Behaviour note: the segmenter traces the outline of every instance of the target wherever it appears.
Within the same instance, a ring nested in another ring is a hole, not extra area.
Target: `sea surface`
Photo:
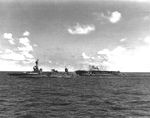
[[[11,76],[6,72],[0,72],[0,118],[150,118],[150,73],[126,73],[121,76],[91,77],[77,77],[69,79],[65,78],[27,78]]]

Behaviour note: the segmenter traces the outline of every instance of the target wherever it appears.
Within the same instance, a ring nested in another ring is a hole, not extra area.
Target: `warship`
[[[115,75],[120,75],[120,71],[107,71],[101,70],[96,66],[89,66],[89,70],[76,70],[75,73],[80,76],[102,76]]]
[[[32,78],[36,77],[34,78],[43,77],[47,77],[47,75],[46,74],[42,72],[42,68],[39,69],[38,62],[39,64],[39,60],[38,58],[35,62],[35,66],[33,66],[33,71],[29,72],[14,72],[8,74],[12,76],[26,77],[24,78],[29,77],[31,78],[34,77]]]
[[[39,70],[39,64],[38,66],[39,60],[38,58],[35,62],[35,66],[33,66],[33,71],[29,72],[12,72],[8,74],[11,76],[16,76],[26,78],[45,78],[43,77],[50,78],[48,77],[53,78],[72,78],[73,76],[70,72],[69,74],[68,68],[65,68],[65,72],[58,72],[57,70],[53,69],[49,72],[43,72],[41,67]]]

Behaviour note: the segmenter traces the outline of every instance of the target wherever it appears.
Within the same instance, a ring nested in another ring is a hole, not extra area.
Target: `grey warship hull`
[[[120,73],[120,71],[98,71],[100,70],[96,71],[95,70],[91,71],[81,70],[76,70],[78,71],[75,71],[77,75],[82,76],[100,76],[104,75],[102,76],[113,75],[119,75]]]
[[[41,74],[33,72],[18,72],[14,73],[9,73],[10,76],[15,76],[27,78],[35,78],[48,77],[47,74]]]

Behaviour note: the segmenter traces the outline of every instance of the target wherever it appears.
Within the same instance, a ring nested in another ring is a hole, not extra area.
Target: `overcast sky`
[[[133,71],[150,71],[150,2],[147,0],[80,0],[17,0],[0,0],[0,70],[31,70],[34,64],[34,60],[38,58],[40,60],[38,65],[44,69],[42,70],[50,70],[53,68],[60,70],[67,66],[70,70],[85,69],[90,65],[95,65],[108,70]]]

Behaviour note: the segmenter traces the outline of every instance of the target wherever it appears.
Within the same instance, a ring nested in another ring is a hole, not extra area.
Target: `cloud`
[[[32,67],[30,65],[35,59],[32,53],[33,53],[33,48],[31,44],[31,40],[30,42],[29,38],[25,37],[17,38],[18,39],[13,39],[13,37],[12,33],[4,33],[3,36],[3,38],[8,40],[11,44],[15,45],[16,46],[12,46],[8,48],[8,46],[7,45],[0,49],[0,62],[1,66],[0,70],[21,70],[19,69],[24,70],[29,70],[29,66],[31,71],[32,69]],[[14,42],[15,41],[17,42]]]
[[[13,45],[15,44],[14,40],[12,39],[13,40],[8,40],[9,43]]]
[[[89,59],[91,58],[84,53],[86,52],[83,52],[82,55],[83,58],[85,59]]]
[[[9,49],[6,49],[3,54],[0,55],[0,59],[10,60],[17,61],[21,61],[25,60],[25,57],[24,56],[13,51]]]
[[[38,45],[37,44],[33,44],[34,47],[38,47]]]
[[[144,40],[142,40],[145,44],[145,45],[132,48],[125,47],[121,46],[118,46],[112,50],[106,49],[101,50],[97,53],[100,55],[102,54],[106,56],[107,56],[108,60],[107,63],[109,63],[109,69],[115,70],[126,71],[135,71],[139,72],[146,71],[150,71],[150,53],[149,55],[150,49],[150,37],[148,36],[142,39]]]
[[[47,62],[51,64],[53,62],[50,60]]]
[[[148,36],[144,38],[144,42],[148,44],[150,44],[150,36]]]
[[[149,72],[150,70],[150,50],[150,36],[147,36],[143,38],[140,41],[142,45],[140,46],[124,47],[126,46],[117,46],[113,49],[110,49],[112,50],[106,48],[98,51],[97,54],[90,56],[84,53],[82,53],[82,56],[83,60],[81,64],[85,67],[87,67],[90,65],[98,66],[101,70],[110,70],[132,72]]]
[[[20,37],[19,42],[24,45],[29,45],[30,41],[27,37],[23,37],[25,38],[21,38]]]
[[[31,44],[30,45],[30,40],[26,37],[21,38],[19,39],[19,43],[23,45],[20,47],[18,47],[18,49],[22,55],[23,55],[27,58],[32,59],[34,58],[32,54],[31,53],[33,50],[33,48]]]
[[[110,17],[108,18],[111,23],[118,23],[116,22],[120,21],[121,17],[121,13],[117,11],[113,11],[115,12],[112,12]]]
[[[70,28],[68,28],[68,32],[73,35],[77,34],[80,35],[84,35],[88,34],[93,31],[95,30],[95,26],[93,25],[80,25],[78,22],[76,25]]]
[[[120,38],[120,42],[122,42],[126,41],[126,38],[122,38],[121,40]]]
[[[26,58],[30,59],[34,59],[34,56],[28,52],[27,51],[24,51],[20,53],[26,57]]]
[[[91,66],[95,65],[93,66],[98,66],[101,70],[105,70],[106,69],[106,65],[105,67],[106,63],[104,66],[105,61],[104,63],[104,60],[108,60],[103,56],[101,56],[101,57],[97,55],[98,56],[89,56],[86,54],[85,53],[84,51],[82,54],[82,59],[83,57],[84,61],[80,63],[84,66],[83,68],[87,69],[88,68],[89,70],[89,66],[93,65]]]
[[[12,39],[12,33],[4,33],[3,36],[4,38],[8,39]]]
[[[10,44],[14,45],[15,44],[14,40],[12,36],[13,36],[12,33],[4,33],[3,36],[4,39],[7,39]]]
[[[83,59],[87,59],[94,60],[95,58],[96,57],[90,56],[88,56],[84,51],[82,54]]]
[[[22,47],[18,47],[19,50],[26,51],[30,51],[28,52],[33,51],[33,48],[31,44],[30,45],[30,40],[26,37],[22,38],[20,38],[19,41],[19,43],[23,45]]]
[[[23,33],[23,36],[29,36],[30,34],[30,32],[26,31]]]
[[[122,17],[122,14],[118,11],[109,12],[111,11],[107,12],[106,14],[102,13],[92,13],[98,18],[96,19],[101,21],[101,23],[105,22],[103,21],[106,20],[110,22],[111,23],[116,23],[120,21]]]
[[[32,69],[29,65],[25,64],[27,65],[23,66],[17,63],[19,61],[15,62],[17,61],[12,61],[4,60],[0,59],[0,64],[1,66],[0,71],[28,71]]]
[[[13,61],[24,61],[29,60],[27,61],[34,59],[34,56],[27,51],[21,51],[23,50],[19,51],[21,50],[16,50],[14,51],[10,49],[5,49],[5,50],[1,52],[0,56],[0,60],[1,59]]]

